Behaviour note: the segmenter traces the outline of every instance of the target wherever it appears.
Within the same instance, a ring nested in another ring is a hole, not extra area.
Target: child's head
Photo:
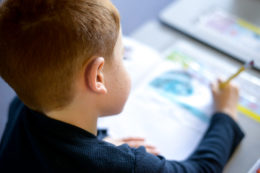
[[[43,112],[47,112],[65,107],[70,104],[73,100],[80,97],[86,93],[91,99],[96,94],[99,100],[103,99],[111,107],[113,100],[120,103],[113,104],[122,104],[126,99],[129,90],[128,79],[125,71],[122,66],[122,47],[119,15],[116,9],[109,0],[6,0],[3,4],[0,9],[0,74],[9,85],[13,88],[24,103],[31,108]],[[111,113],[116,113],[104,107],[104,112]],[[85,88],[81,86],[85,84]]]

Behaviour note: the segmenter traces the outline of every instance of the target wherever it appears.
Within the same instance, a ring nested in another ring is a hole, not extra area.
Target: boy
[[[97,117],[117,114],[121,112],[127,99],[130,88],[130,80],[122,64],[123,51],[118,12],[109,0],[6,0],[0,8],[0,74],[15,91],[21,100],[17,99],[10,106],[9,120],[0,147],[0,172],[14,172],[18,171],[35,172],[144,172],[152,173],[157,172],[221,172],[232,153],[243,137],[243,133],[233,119],[236,115],[236,106],[238,99],[238,89],[231,85],[222,90],[218,89],[218,84],[213,84],[212,89],[216,104],[216,113],[213,117],[209,128],[196,150],[187,160],[180,162],[166,160],[162,157],[147,153],[144,147],[132,148],[125,144],[118,146],[105,142],[97,138]]]

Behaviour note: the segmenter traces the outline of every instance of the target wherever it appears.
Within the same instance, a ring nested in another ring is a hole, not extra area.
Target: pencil
[[[225,82],[221,83],[219,87],[221,88],[219,89],[222,89],[226,87],[230,82],[232,80],[235,78],[242,72],[249,68],[253,67],[254,63],[254,61],[252,60],[250,61],[243,66],[234,74],[229,77]]]

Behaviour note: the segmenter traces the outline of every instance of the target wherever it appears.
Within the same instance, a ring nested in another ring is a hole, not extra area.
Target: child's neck
[[[66,123],[76,126],[85,130],[95,135],[97,135],[97,124],[98,114],[94,111],[90,109],[89,108],[88,110],[84,104],[85,107],[80,107],[80,105],[76,105],[78,106],[71,106],[64,108],[66,109],[61,110],[53,111],[45,114],[49,117]]]

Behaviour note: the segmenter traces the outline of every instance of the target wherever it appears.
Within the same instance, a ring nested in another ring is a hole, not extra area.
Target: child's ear
[[[106,94],[107,92],[107,90],[104,81],[105,81],[104,78],[103,69],[105,61],[103,57],[99,57],[94,59],[90,62],[90,63],[85,70],[85,77],[86,83],[90,90],[98,94]]]

